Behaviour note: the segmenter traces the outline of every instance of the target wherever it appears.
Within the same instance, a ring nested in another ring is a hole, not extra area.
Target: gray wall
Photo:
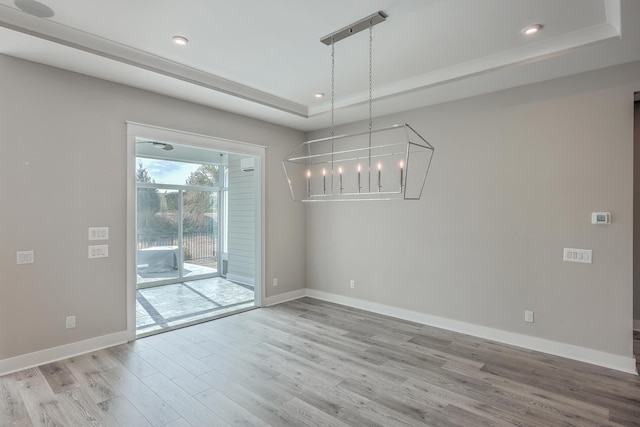
[[[228,279],[248,284],[255,284],[255,228],[256,224],[255,211],[255,186],[256,171],[249,172],[241,170],[241,159],[247,156],[235,155],[229,155],[229,175],[228,247]],[[267,286],[271,281],[267,279]]]
[[[279,288],[267,287],[267,296],[303,288],[305,279],[304,208],[292,202],[282,170],[281,159],[305,138],[302,132],[85,76],[0,55],[0,145],[0,201],[0,360],[48,348],[126,330],[126,252],[126,148],[125,121],[132,121],[263,145],[267,146],[266,175],[266,276],[279,276]],[[110,226],[109,259],[87,260],[87,230],[89,226]],[[35,250],[35,265],[16,265],[16,250]],[[66,315],[77,315],[77,327],[68,331],[64,328]]]
[[[267,296],[303,288],[306,276],[308,287],[473,323],[629,356],[631,352],[633,209],[633,92],[640,89],[640,62],[377,119],[376,128],[403,120],[411,124],[437,148],[423,199],[418,202],[373,202],[313,204],[304,207],[291,201],[280,161],[305,136],[286,128],[84,76],[0,55],[0,144],[0,201],[0,359],[125,330],[126,120],[267,145],[266,188],[266,277],[279,277],[279,287],[266,286]],[[87,226],[110,226],[110,258],[87,260]],[[562,247],[593,248],[593,265],[561,262]],[[590,211],[611,210],[614,224],[596,227],[589,223]],[[35,249],[36,264],[24,266],[15,265],[15,251]],[[78,328],[64,330],[64,317],[71,314],[78,316]],[[522,322],[524,309],[535,310],[536,324]],[[366,129],[365,123],[340,129]],[[356,289],[349,289],[349,279],[356,279]]]
[[[461,321],[631,357],[632,352],[633,146],[633,92],[640,89],[640,62],[375,119],[375,128],[406,121],[435,146],[435,154],[423,197],[417,202],[353,202],[309,205],[307,209],[307,287]],[[563,247],[593,249],[592,265],[562,262]],[[612,211],[613,224],[597,227],[589,222],[592,211]],[[366,123],[341,127],[339,133],[366,129]],[[535,310],[535,324],[522,321],[525,310]],[[308,139],[327,135],[326,131],[312,133]],[[349,288],[349,279],[356,279],[356,289]]]
[[[634,103],[634,194],[634,271],[633,275],[634,279],[634,295],[633,299],[634,303],[634,319],[640,323],[640,101]]]

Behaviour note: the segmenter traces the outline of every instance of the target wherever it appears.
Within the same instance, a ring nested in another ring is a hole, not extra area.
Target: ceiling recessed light
[[[180,46],[184,46],[188,44],[188,42],[189,42],[187,38],[182,36],[173,36],[172,39],[174,43]]]
[[[31,15],[42,18],[50,18],[54,16],[54,11],[48,6],[44,4],[34,0],[15,0],[14,5],[24,12]]]
[[[323,93],[317,92],[319,93],[315,93],[313,96],[316,98],[322,98],[326,95]]]
[[[522,33],[527,36],[530,36],[540,31],[543,27],[541,24],[533,24],[523,28]]]

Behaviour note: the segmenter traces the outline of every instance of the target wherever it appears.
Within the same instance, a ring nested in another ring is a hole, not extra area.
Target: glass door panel
[[[182,224],[183,234],[184,260],[183,268],[184,276],[189,279],[195,276],[214,274],[218,272],[218,192],[190,190],[183,190],[183,220]]]
[[[138,285],[148,286],[160,281],[180,278],[181,247],[180,237],[180,225],[178,220],[180,216],[180,192],[176,190],[157,188],[137,188],[137,271]]]

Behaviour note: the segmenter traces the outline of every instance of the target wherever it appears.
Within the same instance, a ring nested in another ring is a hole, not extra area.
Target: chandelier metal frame
[[[407,123],[373,130],[373,26],[386,20],[388,15],[380,11],[322,38],[321,42],[331,47],[331,129],[329,137],[304,142],[283,160],[283,164],[293,199],[297,201],[396,200],[420,200],[435,148]],[[369,119],[367,131],[336,136],[334,123],[335,101],[335,43],[369,28]]]

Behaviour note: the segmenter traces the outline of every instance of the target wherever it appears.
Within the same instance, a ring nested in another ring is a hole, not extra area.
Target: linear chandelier
[[[324,138],[303,142],[282,161],[293,198],[298,201],[395,200],[417,200],[421,197],[433,154],[435,149],[408,124],[400,124],[374,130],[372,124],[372,58],[373,26],[386,20],[388,16],[380,11],[324,37],[319,41],[331,47],[331,136]],[[334,127],[335,83],[335,42],[369,28],[369,126],[367,131],[336,136]]]

